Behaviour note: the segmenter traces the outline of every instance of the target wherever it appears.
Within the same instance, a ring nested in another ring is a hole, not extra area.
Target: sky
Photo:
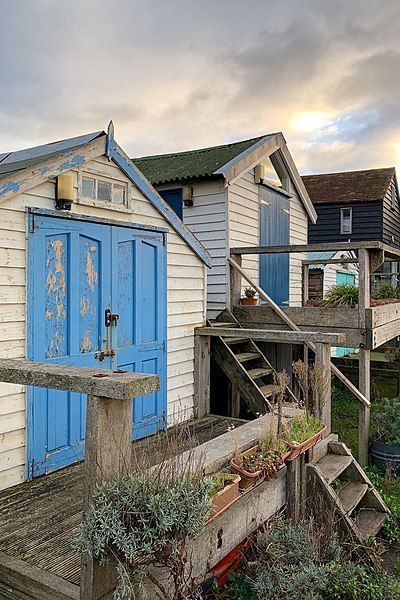
[[[400,165],[400,0],[0,0],[0,153],[107,128],[110,118],[114,123],[117,142],[132,156],[178,151],[230,142],[282,130],[300,173],[313,173]]]

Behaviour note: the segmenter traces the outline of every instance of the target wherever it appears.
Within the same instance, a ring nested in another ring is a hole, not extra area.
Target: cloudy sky
[[[105,128],[110,119],[114,120],[117,140],[133,156],[200,147],[232,141],[279,130],[283,132],[300,171],[306,173],[400,165],[400,0],[0,0],[0,153]]]

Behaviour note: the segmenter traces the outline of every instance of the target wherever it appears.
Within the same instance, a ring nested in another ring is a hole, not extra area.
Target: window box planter
[[[395,474],[400,474],[400,444],[391,444],[376,440],[372,440],[370,444],[370,456],[373,464],[385,470],[389,467]]]
[[[285,460],[289,461],[293,460],[309,449],[322,439],[323,435],[326,430],[326,425],[322,425],[324,426],[316,433],[312,436],[306,440],[298,444],[293,444],[287,441],[286,442],[289,448],[288,454],[286,456]]]
[[[233,476],[230,474],[221,474],[221,476],[227,475],[227,479],[223,488],[216,493],[212,498],[212,502],[211,511],[207,521],[208,522],[214,519],[236,502],[240,496],[239,489],[240,479],[240,475]]]
[[[239,456],[244,458],[238,460],[234,457],[230,462],[230,470],[240,475],[241,479],[239,486],[240,491],[247,491],[262,481],[272,479],[278,470],[284,466],[284,461],[287,454],[286,452],[283,456],[277,455],[275,465],[274,463],[269,467],[264,468],[261,464],[258,469],[257,466],[250,469],[245,465],[239,463],[260,452],[259,445],[252,447]],[[271,469],[273,472],[271,475]]]

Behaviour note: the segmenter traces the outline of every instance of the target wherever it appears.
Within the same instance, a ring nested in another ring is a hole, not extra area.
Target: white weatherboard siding
[[[207,313],[209,317],[214,317],[227,306],[226,284],[227,262],[227,243],[226,200],[227,193],[222,180],[218,182],[208,182],[193,184],[193,207],[184,207],[183,221],[208,251],[211,257],[211,269],[207,269]]]
[[[259,230],[260,205],[259,190],[259,185],[255,183],[254,168],[246,173],[237,181],[228,187],[229,213],[229,242],[230,248],[245,246],[258,246],[260,237]],[[258,255],[244,255],[242,264],[244,269],[251,279],[258,283],[259,279],[259,259]],[[242,291],[249,285],[243,279]]]
[[[205,301],[205,266],[187,245],[173,230],[136,187],[129,185],[130,210],[119,209],[108,204],[97,207],[74,203],[72,213],[168,228],[167,245],[168,279],[167,287],[168,311],[168,407],[169,421],[189,419],[193,411],[194,373],[194,328],[204,323]],[[27,192],[4,202],[0,206],[0,358],[22,358],[26,356],[26,289],[25,285],[26,271],[26,206],[54,209],[55,183],[46,182]],[[0,383],[0,489],[20,483],[25,477],[26,449],[26,399],[24,386]],[[102,157],[91,162],[84,170],[124,181],[128,181],[116,165]],[[72,172],[75,177],[75,186],[77,191],[77,172]]]
[[[296,189],[290,181],[290,189],[288,190],[292,196],[290,200],[290,244],[306,244],[308,241],[308,217],[304,206],[300,198]],[[305,253],[290,254],[289,268],[290,272],[290,285],[289,306],[302,306],[302,261],[308,257]]]

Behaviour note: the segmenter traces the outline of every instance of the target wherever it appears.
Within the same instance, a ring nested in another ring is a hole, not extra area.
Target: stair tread
[[[346,513],[346,514],[350,514],[352,511],[359,503],[364,496],[368,489],[368,484],[359,482],[355,482],[349,481],[344,484],[337,492],[337,494]]]
[[[212,327],[231,328],[235,327],[235,328],[239,326],[236,323],[232,322],[211,321],[210,321]]]
[[[243,362],[262,357],[261,356],[261,354],[254,352],[243,352],[241,353],[235,354],[236,357],[239,362]]]
[[[270,374],[273,373],[273,369],[269,367],[261,367],[257,368],[251,369],[247,371],[250,376],[252,379],[256,379]]]
[[[378,511],[371,509],[362,509],[357,516],[355,523],[359,529],[363,540],[370,536],[374,536],[378,533],[382,526],[386,518],[387,513]]]
[[[280,387],[276,385],[272,384],[268,384],[259,388],[264,396],[265,397],[269,397],[278,393],[280,389]]]
[[[251,341],[247,338],[227,338],[223,337],[224,340],[226,344],[230,345],[232,344],[236,344],[244,342],[248,342]]]
[[[352,456],[331,454],[326,454],[317,464],[325,480],[330,484],[351,464],[353,460]]]

